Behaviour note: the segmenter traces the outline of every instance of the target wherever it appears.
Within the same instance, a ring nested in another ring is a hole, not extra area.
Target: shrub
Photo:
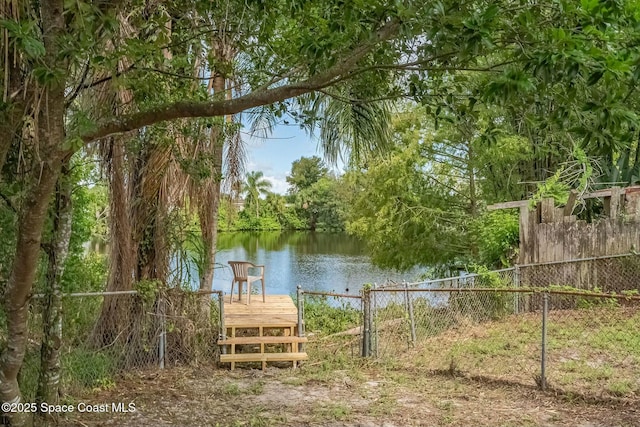
[[[339,306],[331,305],[326,297],[314,296],[305,296],[304,303],[304,307],[305,327],[307,331],[318,331],[325,334],[331,334],[343,331],[361,324],[361,314],[359,310],[345,302]]]

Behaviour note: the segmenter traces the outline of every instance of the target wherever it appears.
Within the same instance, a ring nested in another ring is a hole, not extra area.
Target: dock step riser
[[[302,353],[249,353],[220,355],[220,362],[224,363],[237,362],[287,362],[307,360],[308,357],[306,353],[300,352]]]
[[[279,336],[252,336],[250,337],[243,337],[229,338],[222,340],[217,341],[218,345],[227,345],[236,344],[240,345],[261,344],[282,344],[301,343],[305,343],[309,340],[305,337]]]
[[[237,363],[262,362],[262,369],[266,368],[267,362],[290,362],[295,369],[297,362],[308,359],[307,354],[301,350],[301,344],[308,341],[306,337],[300,337],[298,329],[298,311],[290,296],[284,295],[267,295],[264,302],[256,301],[248,305],[242,304],[229,304],[224,301],[224,328],[225,338],[217,341],[221,348],[220,363],[230,363],[232,371]]]

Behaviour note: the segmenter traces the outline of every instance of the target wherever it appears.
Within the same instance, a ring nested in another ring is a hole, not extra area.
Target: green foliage
[[[332,334],[344,331],[354,327],[361,323],[361,314],[359,310],[344,302],[339,306],[334,305],[329,302],[326,297],[312,296],[308,295],[304,297],[304,309],[305,327],[308,332],[320,332],[323,334]]]
[[[79,292],[97,292],[102,291],[106,288],[107,270],[107,260],[106,256],[97,252],[89,252],[85,254],[70,254],[66,265],[62,283],[62,288],[64,293]]]
[[[101,298],[91,297],[82,298],[78,297],[63,298],[63,314],[62,319],[63,323],[62,328],[64,340],[69,343],[70,347],[82,346],[86,344],[90,333],[93,329],[101,309],[103,300]]]
[[[269,215],[258,217],[254,216],[252,211],[242,210],[232,225],[232,230],[244,231],[255,230],[281,230],[283,227],[276,217]]]
[[[16,45],[16,49],[23,51],[29,59],[37,59],[41,57],[45,54],[45,50],[43,42],[39,37],[39,30],[37,27],[37,22],[32,20],[27,20],[15,21],[7,19],[2,19],[0,22],[0,27],[6,30],[9,36]]]
[[[569,160],[562,163],[553,175],[543,182],[539,184],[536,192],[531,199],[530,206],[532,208],[544,198],[553,198],[556,203],[561,205],[566,203],[571,189],[575,190],[579,193],[586,191],[592,186],[594,178],[594,168],[585,151],[578,146],[574,146]]]
[[[473,223],[474,234],[476,235],[478,247],[478,262],[488,266],[492,266],[500,268],[512,265],[517,251],[519,240],[519,217],[517,212],[505,210],[499,210],[484,213]]]
[[[158,280],[141,280],[135,283],[135,289],[137,293],[142,299],[144,303],[148,305],[154,303],[158,294],[163,288],[163,283]]]
[[[341,180],[328,176],[322,178],[295,194],[298,215],[305,220],[308,228],[312,230],[342,230],[344,227],[343,222],[343,218],[345,206],[340,193]]]
[[[292,195],[310,187],[328,174],[328,169],[320,158],[316,156],[311,157],[303,157],[293,162],[291,168],[291,172],[286,178],[287,183],[289,183],[291,187],[289,191]]]
[[[0,202],[0,231],[3,237],[0,241],[0,270],[0,292],[4,292],[11,265],[10,259],[11,261],[15,253],[15,247],[14,243],[17,230],[16,226],[17,214]],[[2,183],[0,183],[0,191],[4,190]]]
[[[19,374],[18,381],[26,399],[33,401],[35,399],[38,383],[38,379],[40,364],[40,349],[36,347],[29,347],[26,352],[24,358],[23,366]]]
[[[445,143],[441,144],[428,129],[423,127],[418,113],[412,111],[398,117],[395,127],[396,148],[387,156],[367,165],[366,169],[349,171],[344,179],[347,189],[347,231],[367,241],[374,263],[384,267],[391,267],[404,270],[416,265],[441,264],[451,263],[467,254],[469,250],[467,232],[468,221],[467,204],[468,188],[466,184],[453,178],[459,169],[455,166],[438,160],[447,156]],[[461,153],[453,151],[449,155],[458,157]]]
[[[262,171],[253,171],[248,173],[247,173],[245,182],[242,188],[242,192],[245,196],[245,208],[251,210],[255,209],[256,217],[260,216],[259,208],[260,204],[260,196],[268,194],[268,191],[272,186],[271,182],[265,179]]]
[[[264,179],[262,172],[250,172],[242,190],[245,195],[244,208],[238,213],[232,203],[222,203],[219,212],[219,225],[221,230],[228,231],[269,230],[302,230],[306,229],[332,231],[344,229],[345,199],[342,179],[329,175],[328,170],[318,157],[307,158],[303,157],[293,162],[291,174],[286,179],[292,184],[287,197],[269,192],[270,182]],[[266,196],[262,200],[261,195]]]
[[[63,388],[73,395],[80,395],[87,392],[87,389],[107,389],[112,388],[115,384],[115,377],[117,370],[117,360],[114,355],[110,355],[108,351],[97,352],[79,347],[63,354],[61,362],[63,375],[62,382]]]
[[[75,155],[72,160],[71,172],[67,178],[73,183],[74,187],[72,194],[72,231],[66,263],[61,286],[64,293],[79,292],[97,292],[105,289],[107,274],[107,260],[105,254],[91,250],[91,246],[95,243],[99,244],[106,241],[107,227],[106,221],[107,195],[105,187],[101,185],[83,185],[88,181],[99,181],[95,168],[95,164],[90,156],[80,155]]]

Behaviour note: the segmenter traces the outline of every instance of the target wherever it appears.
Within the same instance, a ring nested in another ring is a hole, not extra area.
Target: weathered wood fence
[[[614,187],[579,196],[575,191],[571,193],[565,206],[555,206],[553,198],[546,198],[532,207],[530,201],[517,201],[497,204],[487,207],[491,210],[513,208],[519,208],[520,239],[519,250],[519,265],[525,265],[560,262],[595,257],[605,257],[637,252],[640,248],[640,186],[623,188]],[[623,275],[628,283],[621,283],[620,288],[638,287],[637,279],[628,274],[619,274],[611,269],[618,266],[620,262],[597,262],[592,263],[572,263],[545,267],[545,283],[536,283],[543,286],[552,284],[571,283],[575,286],[590,289],[596,284],[605,282],[604,278],[613,274],[619,277]],[[579,200],[602,199],[603,215],[589,222],[578,218],[575,211]],[[535,276],[539,282],[540,272],[536,272]],[[527,272],[522,271],[525,275],[523,282],[527,281]]]
[[[602,198],[604,209],[604,216],[591,222],[581,220],[574,214],[579,196],[576,192],[572,192],[566,205],[557,207],[552,198],[543,199],[532,208],[530,201],[516,201],[496,204],[488,207],[489,210],[519,208],[520,212],[520,241],[519,264],[530,264],[570,260],[583,258],[616,255],[632,252],[640,247],[640,186],[624,188],[615,187],[581,195],[581,200]]]

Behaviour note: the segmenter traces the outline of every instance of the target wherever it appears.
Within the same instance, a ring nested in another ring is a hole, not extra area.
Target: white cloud
[[[287,191],[289,189],[289,185],[284,177],[285,176],[279,177],[266,175],[264,178],[273,184],[271,190],[272,192],[284,195]]]

